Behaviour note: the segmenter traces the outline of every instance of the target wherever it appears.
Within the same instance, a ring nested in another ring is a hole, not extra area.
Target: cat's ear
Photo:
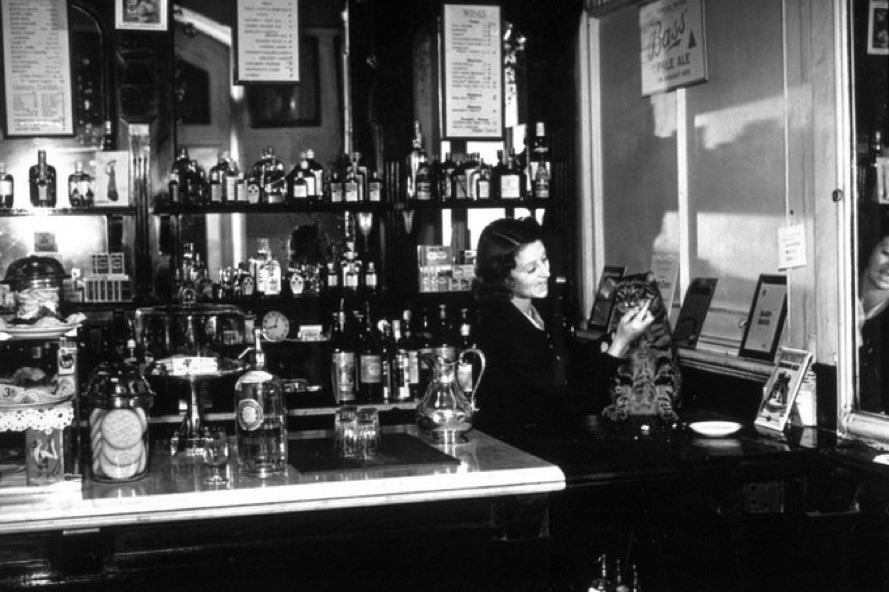
[[[654,282],[655,280],[655,276],[654,274],[650,269],[646,274],[645,278],[647,282]]]

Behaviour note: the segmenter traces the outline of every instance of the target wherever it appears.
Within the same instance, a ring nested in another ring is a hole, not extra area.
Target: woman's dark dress
[[[864,322],[861,331],[862,342],[860,350],[860,408],[865,411],[889,413],[889,306],[878,314]]]
[[[597,354],[590,360],[576,361],[580,371],[576,377],[577,384],[567,385],[563,361],[557,356],[547,332],[540,330],[515,306],[508,300],[502,300],[482,308],[477,342],[487,359],[487,369],[479,387],[478,398],[479,412],[475,423],[482,429],[502,434],[504,430],[511,432],[557,425],[582,414],[598,413],[607,402],[607,385],[621,361],[607,354]]]

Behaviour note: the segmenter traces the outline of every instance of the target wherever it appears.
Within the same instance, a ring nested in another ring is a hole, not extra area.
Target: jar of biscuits
[[[111,482],[135,481],[142,478],[148,473],[150,456],[148,420],[148,411],[153,404],[154,394],[141,372],[134,366],[119,362],[102,362],[91,375],[88,388],[90,441],[90,463],[92,476],[96,481]]]

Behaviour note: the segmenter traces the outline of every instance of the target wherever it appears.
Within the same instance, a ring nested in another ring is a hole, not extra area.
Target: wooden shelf
[[[420,201],[413,201],[396,204],[395,209],[404,209],[408,210],[417,209],[423,210],[427,209],[438,210],[481,209],[514,208],[536,209],[555,208],[563,208],[567,205],[566,201],[559,199],[510,199],[502,200],[498,199],[476,200],[451,200],[443,202],[438,200]]]
[[[131,216],[135,215],[135,207],[129,206],[118,207],[116,206],[91,206],[93,207],[70,208],[32,208],[28,209],[22,208],[10,209],[0,209],[0,217],[28,217],[51,216]]]
[[[155,206],[154,211],[155,215],[192,215],[238,213],[263,214],[328,212],[380,212],[386,208],[386,204],[378,202],[360,202],[336,203],[312,201],[277,204],[253,204],[241,202],[220,204],[197,205],[175,204],[160,204]]]

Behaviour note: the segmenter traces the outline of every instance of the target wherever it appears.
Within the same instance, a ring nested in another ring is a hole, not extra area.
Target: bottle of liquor
[[[116,143],[116,140],[113,129],[113,122],[110,120],[105,120],[102,141],[102,151],[109,151],[113,150]]]
[[[392,395],[395,401],[405,401],[410,400],[411,396],[410,387],[410,377],[408,359],[406,355],[406,351],[402,349],[402,342],[403,338],[400,319],[394,319],[391,323],[392,336],[393,342],[393,350],[392,359],[390,365],[390,375],[392,383],[393,393]]]
[[[186,176],[189,164],[188,152],[186,147],[179,147],[176,156],[171,166],[168,186],[169,192],[169,200],[171,204],[176,204],[188,201],[188,180]]]
[[[401,336],[396,343],[396,354],[399,368],[406,374],[407,395],[400,389],[399,394],[399,400],[418,399],[421,394],[420,389],[420,379],[419,342],[415,339],[412,327],[412,315],[410,309],[404,309],[400,326]]]
[[[240,174],[237,162],[229,153],[226,153],[226,162],[227,166],[223,174],[223,203],[235,203],[242,200],[243,196],[239,194],[239,182],[241,186],[240,192],[243,193],[243,176]]]
[[[355,402],[356,398],[356,345],[350,334],[346,325],[346,313],[341,310],[334,313],[331,331],[331,390],[336,404],[349,404]]]
[[[265,279],[264,294],[267,296],[277,296],[281,294],[282,290],[282,271],[280,263],[269,250],[266,254],[266,261],[264,265],[264,273]]]
[[[611,592],[612,588],[608,572],[607,556],[603,554],[598,557],[598,576],[594,579],[589,588],[589,592]]]
[[[480,174],[481,161],[479,153],[471,153],[467,169],[467,197],[472,200],[477,200],[478,196],[476,192],[477,184],[477,180]]]
[[[448,201],[453,198],[453,185],[454,181],[453,177],[457,166],[451,157],[451,153],[447,152],[444,159],[441,164],[439,170],[438,185],[439,201]]]
[[[430,323],[428,310],[424,309],[421,314],[421,321],[418,329],[416,329],[415,334],[419,363],[419,395],[422,396],[433,376],[433,368],[430,362],[424,360],[424,357],[435,355],[435,341]]]
[[[330,179],[329,184],[329,194],[328,198],[331,203],[339,203],[344,201],[344,184],[340,172],[336,168],[331,166],[329,170],[329,175]]]
[[[192,173],[193,184],[194,188],[191,200],[194,205],[206,205],[209,201],[210,196],[209,193],[208,181],[206,173],[198,164],[196,160],[192,159],[189,166]]]
[[[504,169],[500,173],[498,192],[500,199],[522,199],[525,195],[525,175],[523,170],[516,162],[514,149],[510,149]]]
[[[532,197],[542,199],[548,198],[549,196],[551,173],[551,167],[549,153],[545,133],[545,124],[542,122],[537,122],[535,128],[535,137],[531,148],[531,152],[529,160],[528,178],[532,185]]]
[[[313,149],[308,148],[305,153],[305,157],[309,173],[314,181],[314,188],[312,194],[312,198],[318,200],[322,199],[324,194],[323,190],[324,184],[324,168],[315,158],[315,153]]]
[[[227,201],[225,194],[225,177],[229,166],[228,161],[231,155],[226,151],[220,151],[218,154],[218,163],[209,169],[209,177],[210,203],[220,205]]]
[[[414,178],[414,184],[415,190],[414,195],[414,199],[418,201],[427,201],[432,200],[432,181],[433,177],[431,168],[428,162],[427,157],[425,152],[421,150]]]
[[[456,166],[453,177],[453,198],[457,200],[468,199],[471,195],[471,190],[469,184],[469,178],[474,167],[471,155],[462,161]]]
[[[278,204],[286,202],[286,173],[284,165],[276,156],[274,147],[268,145],[265,149],[266,156],[262,164],[263,182],[262,188],[266,203],[273,204]]]
[[[310,179],[306,178],[305,174],[308,169],[294,168],[289,182],[290,190],[290,201],[305,202],[310,198],[310,187],[309,183]],[[314,178],[310,178],[312,183],[314,183]]]
[[[373,202],[382,202],[382,181],[379,177],[377,171],[372,171],[370,178],[368,181],[368,201]]]
[[[5,209],[12,209],[14,204],[14,180],[12,175],[7,172],[5,162],[0,162],[0,208]]]
[[[254,332],[255,360],[252,369],[238,379],[235,386],[235,428],[237,441],[238,461],[241,469],[249,474],[262,478],[286,472],[288,455],[287,429],[282,385],[280,379],[266,370],[266,362],[261,340],[261,329],[257,328]]]
[[[460,313],[458,347],[460,351],[475,347],[471,321],[468,308],[461,308]],[[472,361],[459,361],[457,368],[456,377],[461,389],[464,393],[471,393],[473,387],[474,367]]]
[[[617,559],[615,565],[614,592],[630,592],[630,588],[623,582],[622,564],[620,559]]]
[[[434,341],[433,353],[440,356],[447,362],[454,362],[457,358],[457,343],[448,318],[447,308],[447,304],[439,304],[439,313],[438,324],[435,332]]]
[[[378,288],[378,280],[374,262],[369,260],[364,275],[364,287],[367,294],[371,295],[375,294]]]
[[[46,152],[43,150],[38,150],[38,162],[29,168],[29,173],[30,195],[32,206],[37,207],[56,207],[56,172],[54,167],[46,163]]]
[[[395,355],[396,351],[396,344],[393,332],[393,326],[391,322],[386,321],[382,323],[382,335],[380,340],[382,383],[382,401],[386,403],[392,402],[397,399],[397,383],[396,376],[397,372]]]
[[[638,573],[637,566],[633,563],[632,569],[631,592],[641,592],[642,588]]]
[[[326,292],[329,294],[336,294],[339,290],[340,285],[339,278],[339,274],[334,263],[332,262],[328,262],[325,267],[326,273],[324,284]]]
[[[406,196],[409,200],[416,198],[416,175],[420,160],[421,153],[424,153],[423,146],[423,137],[420,122],[415,120],[413,130],[413,137],[410,151],[407,156],[406,163]]]
[[[357,182],[358,194],[358,201],[368,201],[368,181],[369,177],[367,168],[362,161],[362,156],[360,152],[353,152],[350,157],[351,161],[351,165],[355,172]]]
[[[68,192],[69,202],[72,207],[88,207],[92,206],[94,202],[93,181],[92,177],[83,170],[83,165],[81,161],[75,161],[75,171],[68,177]]]
[[[475,178],[474,192],[477,200],[489,200],[491,197],[491,168],[481,159],[479,164],[478,173]]]
[[[383,398],[382,346],[372,324],[369,305],[367,305],[365,315],[359,315],[363,329],[359,337],[359,343],[358,402],[364,404],[381,402]]]
[[[358,174],[357,166],[354,163],[348,167],[345,179],[343,185],[343,198],[345,202],[358,202],[360,198],[359,191],[360,180]]]

